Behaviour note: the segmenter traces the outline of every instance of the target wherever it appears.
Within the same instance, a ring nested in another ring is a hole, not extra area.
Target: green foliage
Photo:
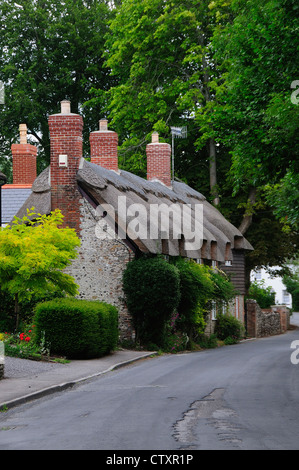
[[[113,126],[126,142],[121,147],[121,163],[127,170],[127,163],[142,171],[142,156],[151,131],[158,131],[162,139],[171,142],[170,126],[187,125],[189,137],[182,142],[176,142],[175,167],[176,173],[181,178],[189,177],[198,181],[204,181],[202,175],[207,173],[207,186],[209,191],[210,141],[215,135],[210,121],[213,113],[215,90],[219,85],[220,72],[211,56],[211,36],[216,23],[224,19],[227,14],[229,2],[217,1],[216,8],[210,8],[210,0],[175,1],[166,3],[162,0],[146,0],[135,2],[124,0],[110,24],[110,29],[106,42],[106,63],[114,76],[118,77],[119,84],[107,91],[108,109]]]
[[[282,0],[273,1],[265,0],[236,0],[232,2],[231,11],[233,21],[229,22],[215,34],[212,42],[216,58],[225,73],[223,87],[216,90],[219,108],[213,117],[213,123],[218,139],[230,149],[232,156],[231,175],[233,179],[235,193],[241,188],[262,186],[266,184],[278,184],[289,169],[295,173],[298,169],[298,131],[299,107],[292,103],[291,98],[292,91],[291,86],[298,74],[298,49],[293,42],[298,30],[297,11],[297,4],[295,0],[286,1]]]
[[[67,228],[60,228],[64,217],[59,210],[52,211],[49,216],[36,214],[28,209],[26,217],[14,219],[12,226],[8,226],[0,230],[0,289],[15,298],[15,314],[17,318],[16,330],[18,329],[19,315],[19,303],[30,301],[32,297],[41,298],[50,294],[54,294],[58,291],[64,294],[73,295],[77,293],[77,286],[72,277],[63,271],[77,255],[76,248],[80,245],[80,241],[73,229]]]
[[[215,329],[215,333],[220,340],[227,341],[227,344],[231,344],[238,341],[244,337],[244,327],[242,323],[238,319],[231,315],[217,315],[217,320]]]
[[[132,261],[128,264],[123,276],[123,287],[129,312],[132,316],[133,322],[136,332],[136,338],[144,343],[152,342],[159,346],[163,346],[165,340],[166,324],[178,304],[180,292],[179,285],[179,272],[175,267],[169,264],[162,258],[158,257],[152,258],[143,257]]]
[[[180,277],[180,291],[181,295],[180,302],[178,306],[178,311],[180,318],[178,322],[178,327],[183,331],[187,333],[191,341],[203,333],[206,325],[205,317],[210,310],[212,301],[227,302],[234,296],[234,289],[226,274],[216,268],[212,268],[206,265],[199,264],[192,260],[178,259],[174,260],[175,266],[179,269]]]
[[[191,339],[195,335],[203,332],[206,324],[205,319],[205,314],[207,313],[208,301],[213,297],[214,285],[210,276],[210,268],[207,266],[198,264],[193,261],[189,261],[182,259],[175,260],[175,266],[178,268],[180,276],[180,291],[181,295],[178,310],[180,316],[179,325],[180,329],[186,332]]]
[[[171,258],[169,264],[161,257],[151,258],[144,257],[129,263],[124,275],[124,290],[129,311],[133,317],[133,321],[137,334],[137,338],[146,343],[154,343],[165,350],[171,352],[182,350],[191,345],[193,341],[201,337],[205,329],[206,323],[205,319],[210,309],[212,301],[227,302],[234,296],[234,289],[231,283],[224,273],[214,268],[181,258]]]
[[[93,87],[106,90],[109,85],[115,83],[115,79],[109,76],[109,70],[103,67],[104,36],[108,30],[108,21],[114,13],[105,0],[90,1],[72,0],[59,1],[55,0],[21,0],[17,3],[1,1],[0,30],[1,28],[0,49],[1,78],[5,87],[5,104],[1,105],[0,124],[1,129],[0,146],[2,155],[10,156],[10,144],[17,141],[19,124],[27,123],[30,141],[38,144],[39,150],[37,163],[39,172],[48,164],[50,156],[49,136],[47,118],[49,114],[57,113],[60,101],[66,98],[70,99],[73,113],[80,109],[86,124],[84,132],[84,150],[89,148],[89,133],[91,126],[95,129],[104,104],[99,101],[91,106],[83,106],[91,97]],[[4,172],[7,161],[3,158],[0,162]]]
[[[23,328],[21,333],[17,333],[13,334],[5,332],[3,340],[5,347],[5,353],[7,356],[16,357],[27,359],[40,360],[46,357],[45,350],[44,351],[42,344],[37,345],[34,340],[35,334],[35,325],[31,324]]]
[[[299,227],[299,175],[289,170],[281,180],[280,183],[272,186],[268,185],[265,188],[267,200],[274,209],[274,213],[284,225],[286,230],[294,229],[298,231]]]
[[[16,326],[15,309],[15,300],[13,296],[8,292],[0,290],[0,331],[14,331],[18,333],[23,329],[26,324],[31,322],[33,317],[36,304],[45,301],[65,297],[65,294],[58,289],[57,288],[56,292],[49,292],[42,295],[37,295],[33,293],[30,299],[24,299],[20,305],[19,308],[20,321],[18,327],[18,331],[15,331]]]
[[[103,302],[78,300],[73,298],[66,298],[39,303],[36,307],[34,320],[36,328],[36,334],[35,341],[38,345],[44,340],[51,354],[63,355],[69,358],[85,359],[89,358],[100,357],[110,352],[116,347],[118,338],[118,314],[116,308]]]
[[[167,323],[164,345],[163,346],[163,351],[166,352],[175,353],[186,350],[187,346],[189,342],[189,338],[186,332],[180,330],[180,324],[179,320],[180,320],[179,314],[175,311],[171,317],[171,318]]]
[[[272,292],[272,290],[271,286],[265,287],[265,285],[264,281],[256,281],[251,283],[249,290],[248,297],[257,301],[257,302],[261,308],[270,308],[270,306],[275,304],[275,292]]]
[[[211,334],[210,336],[202,334],[203,335],[200,335],[196,342],[201,348],[208,349],[212,349],[217,347],[218,345],[217,337],[215,334]]]

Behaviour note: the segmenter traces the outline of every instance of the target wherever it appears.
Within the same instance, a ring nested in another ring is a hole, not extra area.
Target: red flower
[[[29,342],[31,338],[30,337],[26,337],[25,340],[25,341]]]
[[[21,333],[20,336],[20,340],[23,340],[24,338],[24,333]]]

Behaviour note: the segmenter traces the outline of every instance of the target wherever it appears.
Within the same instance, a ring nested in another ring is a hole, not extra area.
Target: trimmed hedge
[[[64,298],[40,303],[36,306],[35,311],[34,319],[36,334],[35,340],[36,344],[41,344],[44,340],[46,347],[50,349],[50,354],[62,355],[72,359],[83,359],[100,357],[115,349],[118,341],[118,314],[117,309],[113,306],[104,302],[82,300],[71,298]]]

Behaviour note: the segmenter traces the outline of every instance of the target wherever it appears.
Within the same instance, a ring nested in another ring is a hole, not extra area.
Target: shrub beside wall
[[[100,357],[115,349],[118,339],[118,313],[116,308],[109,304],[103,302],[82,300],[71,298],[59,299],[40,303],[36,306],[34,320],[36,331],[35,343],[40,344],[44,341],[49,350],[52,355],[62,355],[74,359],[83,359]]]
[[[129,312],[132,316],[133,323],[136,333],[136,339],[147,345],[152,344],[159,346],[163,346],[165,341],[166,327],[167,323],[178,304],[180,296],[180,292],[179,287],[180,283],[178,270],[167,262],[162,258],[158,257],[150,258],[144,257],[133,261],[128,264],[123,277],[123,287]]]
[[[215,330],[217,337],[225,342],[230,343],[238,342],[240,340],[244,337],[244,327],[242,323],[236,318],[231,315],[218,315]]]

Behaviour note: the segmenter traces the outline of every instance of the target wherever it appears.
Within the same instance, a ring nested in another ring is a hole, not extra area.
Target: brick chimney
[[[51,188],[51,210],[60,209],[64,217],[64,225],[75,229],[79,235],[80,227],[80,195],[77,185],[76,178],[83,152],[83,141],[82,136],[83,124],[83,120],[81,116],[77,114],[71,113],[71,106],[69,101],[63,100],[61,103],[61,113],[49,116],[48,122],[49,126],[50,136]]]
[[[166,143],[159,143],[159,135],[156,131],[152,135],[152,142],[146,146],[147,162],[147,179],[151,181],[152,180],[158,180],[164,184],[169,187],[171,186],[171,146]]]
[[[118,135],[113,131],[108,130],[108,121],[105,119],[101,119],[99,122],[99,130],[95,131],[90,134],[90,148],[91,162],[110,170],[118,171],[118,156],[117,152],[118,140]]]
[[[26,124],[20,124],[19,128],[20,134],[20,144],[12,144],[11,148],[13,160],[13,184],[18,185],[32,185],[36,177],[36,164],[37,148],[33,145],[27,143],[27,128]]]

